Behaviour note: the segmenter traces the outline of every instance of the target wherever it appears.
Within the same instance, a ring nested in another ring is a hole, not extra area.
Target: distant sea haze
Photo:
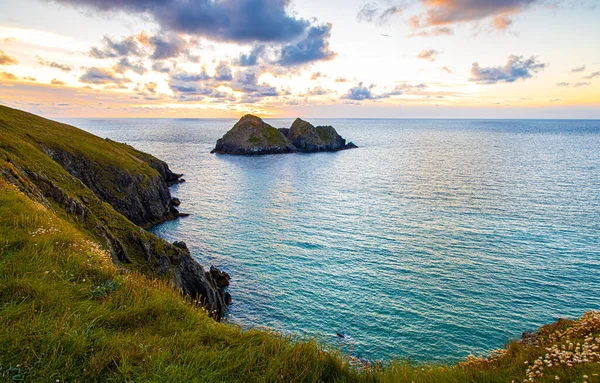
[[[171,192],[182,201],[180,210],[192,216],[156,226],[152,231],[170,241],[184,240],[201,264],[217,266],[231,274],[229,320],[245,327],[270,327],[288,334],[317,335],[360,356],[375,359],[410,357],[416,360],[456,359],[502,346],[509,339],[562,317],[576,317],[600,304],[600,121],[564,120],[308,120],[316,125],[333,125],[342,136],[358,145],[360,149],[331,153],[242,156],[209,154],[216,142],[236,120],[183,119],[66,120],[64,121],[103,137],[127,143],[167,161],[175,172],[185,173],[186,183],[174,186]],[[290,127],[291,120],[265,120],[275,127]],[[349,336],[340,341],[337,332]]]

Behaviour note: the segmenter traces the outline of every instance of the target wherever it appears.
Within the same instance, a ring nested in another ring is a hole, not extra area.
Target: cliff
[[[212,153],[231,154],[277,154],[295,152],[335,151],[347,149],[357,148],[352,142],[348,143],[330,126],[319,126],[315,127],[311,124],[298,118],[294,122],[290,128],[283,128],[277,129],[271,126],[258,117],[251,115],[245,115],[218,141]]]
[[[192,257],[186,246],[171,244],[140,228],[178,217],[179,213],[174,206],[179,203],[171,198],[168,186],[179,181],[180,175],[173,173],[166,163],[126,145],[103,139],[73,127],[9,108],[0,105],[0,177],[17,187],[28,196],[88,233],[109,251],[113,262],[123,268],[142,272],[149,276],[168,280],[188,295],[198,300],[211,311],[216,319],[221,318],[231,297],[224,291],[225,283],[215,281],[216,273],[207,272]]]

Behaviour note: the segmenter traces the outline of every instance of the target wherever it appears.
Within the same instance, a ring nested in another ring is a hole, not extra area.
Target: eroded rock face
[[[246,115],[229,131],[222,138],[218,140],[215,148],[211,153],[234,154],[273,154],[297,152],[337,151],[357,147],[352,143],[348,143],[330,126],[315,126],[299,118],[295,120],[291,127],[276,129],[266,123],[256,116]]]
[[[170,171],[166,163],[148,155],[140,160],[147,160],[148,165],[157,172],[137,173],[118,167],[104,167],[84,156],[77,156],[73,153],[56,148],[47,147],[42,144],[41,149],[51,158],[59,164],[69,173],[80,180],[100,198],[111,205],[114,209],[128,218],[135,224],[145,227],[175,218],[180,214],[172,203],[169,186],[175,183],[181,176]]]
[[[332,126],[319,126],[315,127],[307,121],[297,118],[292,125],[288,133],[287,137],[296,148],[301,151],[333,151],[347,149],[353,147],[357,147],[352,144],[347,145],[346,140],[342,138]]]
[[[245,115],[220,139],[218,140],[215,148],[211,153],[246,154],[269,154],[286,153],[295,151],[296,149],[279,130],[266,123],[258,117],[251,115]]]

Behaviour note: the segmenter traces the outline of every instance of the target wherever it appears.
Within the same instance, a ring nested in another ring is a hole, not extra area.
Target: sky
[[[0,104],[53,118],[74,117],[182,117],[210,118],[235,117],[250,113],[265,117],[346,118],[600,118],[600,3],[596,0],[262,0],[5,0],[0,3]]]

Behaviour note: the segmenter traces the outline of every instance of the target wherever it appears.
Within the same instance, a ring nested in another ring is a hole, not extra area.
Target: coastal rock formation
[[[211,152],[238,154],[272,154],[293,152],[297,149],[275,128],[268,124],[258,117],[251,115],[245,115],[222,138],[218,140],[215,149]]]
[[[274,154],[296,152],[335,151],[358,147],[351,142],[347,144],[345,139],[340,136],[332,126],[315,126],[299,118],[296,119],[290,128],[283,128],[277,129],[271,126],[258,117],[251,115],[245,115],[222,138],[218,140],[215,149],[210,153],[235,154]]]
[[[332,151],[357,147],[352,143],[346,144],[346,140],[342,138],[332,126],[319,126],[315,127],[311,124],[299,118],[297,118],[292,125],[287,135],[287,137],[296,148],[301,151]]]
[[[130,146],[97,137],[81,130],[20,111],[0,106],[0,178],[15,186],[28,197],[50,209],[98,242],[109,251],[112,261],[123,269],[138,271],[150,277],[170,280],[174,286],[207,308],[215,319],[221,319],[232,296],[223,290],[229,284],[229,275],[215,268],[208,271],[196,262],[184,242],[169,243],[142,228],[181,215],[175,208],[181,202],[170,195],[169,186],[177,182],[182,175],[171,172],[167,164],[150,155],[136,150]]]
[[[42,151],[60,165],[69,173],[80,180],[96,194],[99,198],[108,203],[116,210],[128,218],[134,223],[143,227],[147,227],[164,221],[176,218],[179,214],[169,192],[169,186],[177,182],[182,175],[173,173],[166,163],[148,154],[140,152],[128,146],[109,140],[105,141],[112,146],[121,146],[141,162],[148,164],[151,169],[139,166],[140,171],[134,172],[129,169],[117,166],[108,166],[80,153],[71,151],[66,148],[46,146],[43,142],[39,144]]]

